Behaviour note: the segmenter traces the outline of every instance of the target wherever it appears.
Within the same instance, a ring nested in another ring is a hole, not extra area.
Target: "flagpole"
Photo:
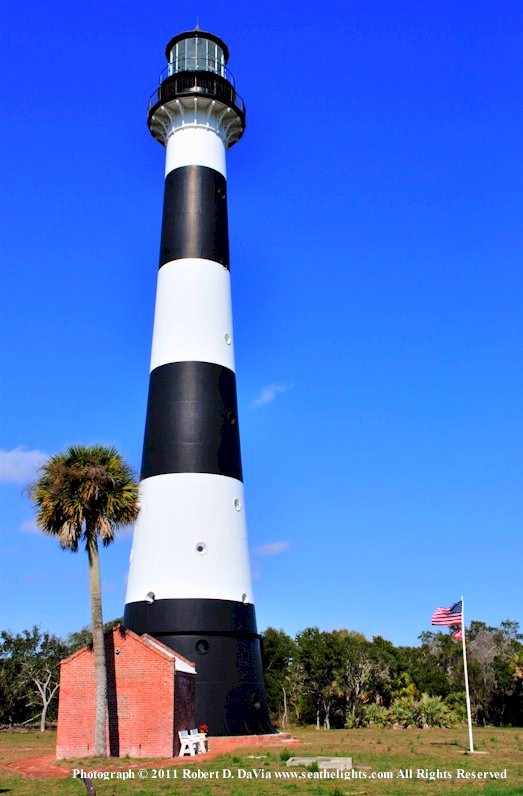
[[[469,687],[468,674],[466,651],[465,633],[464,599],[462,595],[461,599],[462,605],[462,645],[463,651],[464,673],[466,693],[467,716],[468,722],[468,728],[470,752],[474,752],[472,727],[471,708]]]

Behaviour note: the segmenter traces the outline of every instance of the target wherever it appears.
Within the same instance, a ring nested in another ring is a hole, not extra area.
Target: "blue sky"
[[[114,443],[139,470],[145,415],[163,191],[164,150],[151,138],[145,122],[148,97],[156,87],[168,39],[196,24],[222,37],[230,47],[230,66],[247,107],[247,131],[227,157],[236,362],[246,505],[258,625],[281,627],[292,634],[313,624],[327,630],[344,627],[414,645],[436,607],[466,596],[466,616],[496,625],[505,618],[523,621],[521,590],[523,165],[522,151],[523,3],[507,0],[366,0],[291,5],[274,2],[86,2],[6,2],[1,58],[3,187],[2,192],[2,341],[1,626],[19,630],[34,624],[63,635],[90,623],[86,555],[73,556],[34,530],[32,508],[21,492],[41,457],[75,443]],[[122,615],[131,533],[125,533],[102,556],[105,619]]]

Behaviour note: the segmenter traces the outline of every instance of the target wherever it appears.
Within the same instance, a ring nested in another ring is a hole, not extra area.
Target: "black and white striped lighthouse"
[[[123,624],[138,633],[149,633],[197,664],[196,721],[208,725],[210,735],[240,735],[272,732],[265,697],[260,644],[253,602],[246,529],[236,391],[230,284],[225,151],[243,136],[246,111],[227,68],[228,50],[221,38],[198,29],[175,36],[166,47],[167,66],[149,105],[148,124],[151,134],[166,147],[165,190],[147,413],[141,473],[141,510],[134,534]]]

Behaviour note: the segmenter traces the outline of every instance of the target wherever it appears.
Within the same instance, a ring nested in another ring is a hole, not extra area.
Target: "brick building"
[[[139,636],[120,626],[105,634],[108,701],[107,745],[108,753],[113,756],[152,757],[173,757],[179,750],[178,731],[194,727],[194,709],[196,672],[194,664],[148,635]],[[95,714],[95,677],[92,646],[86,646],[61,662],[60,689],[56,754],[57,758],[72,758],[93,755]]]

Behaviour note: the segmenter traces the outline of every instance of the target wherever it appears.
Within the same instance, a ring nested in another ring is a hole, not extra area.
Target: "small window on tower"
[[[206,654],[209,650],[209,645],[208,641],[204,639],[201,639],[196,642],[195,648],[198,654],[202,655]]]

